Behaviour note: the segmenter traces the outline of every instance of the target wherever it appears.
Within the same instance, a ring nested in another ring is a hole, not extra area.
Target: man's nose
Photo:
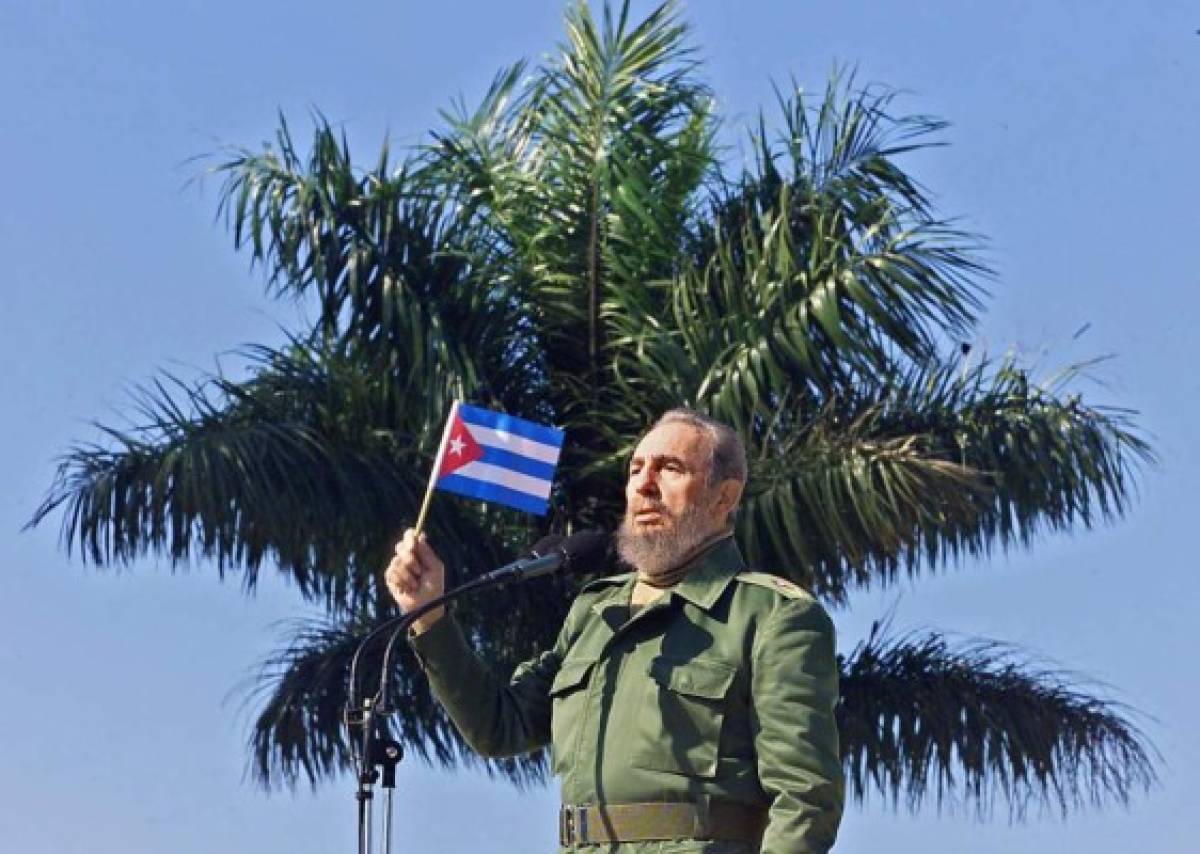
[[[640,495],[654,496],[658,494],[657,479],[652,470],[648,467],[631,476],[635,492]]]

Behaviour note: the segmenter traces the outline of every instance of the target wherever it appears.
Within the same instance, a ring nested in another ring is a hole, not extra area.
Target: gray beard
[[[684,562],[699,545],[710,536],[709,524],[698,505],[689,506],[673,527],[662,530],[639,532],[635,529],[629,515],[624,518],[617,535],[618,555],[628,564],[638,570],[640,574],[651,578],[664,576]]]

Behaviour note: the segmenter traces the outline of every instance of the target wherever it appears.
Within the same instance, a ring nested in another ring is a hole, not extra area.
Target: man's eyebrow
[[[687,463],[683,458],[673,454],[662,454],[640,455],[635,454],[630,460],[631,464],[636,461],[646,461],[647,459],[652,463],[659,463],[672,462],[681,464],[687,468]]]

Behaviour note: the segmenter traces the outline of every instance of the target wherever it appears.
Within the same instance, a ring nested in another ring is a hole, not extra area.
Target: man
[[[416,625],[411,641],[435,692],[467,742],[484,756],[511,755],[551,744],[553,770],[561,779],[560,840],[564,850],[621,851],[819,854],[833,845],[845,795],[834,712],[838,689],[833,627],[826,613],[809,594],[778,576],[748,572],[732,536],[731,522],[746,482],[745,450],[738,435],[728,427],[691,410],[671,410],[639,441],[630,464],[618,552],[637,572],[590,582],[573,604],[553,649],[518,667],[507,683],[497,679],[472,653],[453,619],[433,612]],[[444,567],[426,541],[407,531],[386,574],[389,587],[401,607],[410,611],[443,591]]]

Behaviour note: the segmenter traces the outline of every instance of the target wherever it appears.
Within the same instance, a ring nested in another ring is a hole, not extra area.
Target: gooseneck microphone
[[[607,532],[596,530],[586,530],[567,537],[552,534],[539,540],[533,547],[530,555],[484,575],[469,584],[482,586],[528,580],[561,571],[571,573],[597,568],[607,553],[610,537]]]

